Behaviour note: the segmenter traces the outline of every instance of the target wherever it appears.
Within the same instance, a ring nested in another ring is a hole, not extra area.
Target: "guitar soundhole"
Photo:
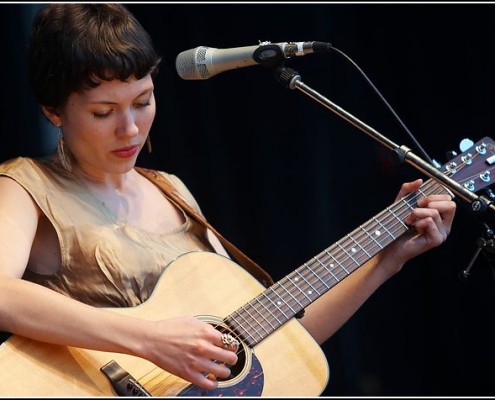
[[[205,390],[193,385],[189,385],[180,392],[177,396],[236,396],[261,396],[264,384],[264,376],[261,364],[250,348],[246,345],[220,321],[212,321],[211,317],[207,317],[208,321],[223,333],[229,332],[240,341],[240,345],[237,351],[238,360],[236,364],[230,367],[231,375],[227,378],[218,378],[219,385],[216,390]]]

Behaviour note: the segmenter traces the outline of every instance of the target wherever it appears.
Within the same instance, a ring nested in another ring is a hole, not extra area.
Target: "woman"
[[[153,81],[160,61],[146,32],[124,6],[117,4],[51,4],[41,9],[35,19],[29,49],[29,76],[32,89],[46,118],[59,129],[60,135],[57,151],[44,159],[18,158],[2,163],[0,170],[0,329],[44,342],[133,355],[151,361],[163,369],[207,390],[216,389],[219,379],[228,377],[237,359],[237,343],[229,344],[229,338],[211,325],[192,316],[176,317],[151,321],[112,312],[104,307],[132,307],[147,301],[166,266],[182,254],[198,250],[228,255],[217,237],[194,220],[136,168],[136,160],[142,148],[149,145],[149,134],[156,111]],[[405,221],[412,229],[326,294],[307,307],[300,322],[319,344],[330,338],[380,285],[400,270],[406,261],[444,242],[450,232],[456,205],[447,194],[423,197]],[[170,183],[199,214],[199,208],[190,192],[176,176],[162,172],[155,172]],[[397,198],[417,190],[422,181],[404,183]]]

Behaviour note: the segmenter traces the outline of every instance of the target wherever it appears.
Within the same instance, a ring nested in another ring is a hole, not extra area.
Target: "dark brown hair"
[[[148,34],[132,14],[121,4],[58,4],[48,5],[39,10],[35,17],[30,39],[28,43],[28,76],[31,89],[40,105],[57,108],[65,103],[70,93],[98,86],[101,81],[118,79],[124,81],[132,77],[140,79],[149,74],[153,76],[157,73],[160,59]]]

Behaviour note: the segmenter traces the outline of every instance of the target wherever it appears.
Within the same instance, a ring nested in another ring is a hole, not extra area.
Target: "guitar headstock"
[[[489,187],[495,183],[495,173],[492,174],[492,170],[495,169],[495,145],[493,140],[488,137],[484,137],[460,154],[451,159],[441,167],[441,171],[457,182],[462,185],[467,189],[475,193],[485,189],[490,192]],[[489,197],[493,197],[493,194],[489,194]]]

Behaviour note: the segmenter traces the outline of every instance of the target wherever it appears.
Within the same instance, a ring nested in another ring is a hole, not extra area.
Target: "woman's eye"
[[[95,118],[100,119],[102,119],[108,117],[111,113],[111,111],[107,112],[101,113],[98,113],[94,112],[93,114]]]

